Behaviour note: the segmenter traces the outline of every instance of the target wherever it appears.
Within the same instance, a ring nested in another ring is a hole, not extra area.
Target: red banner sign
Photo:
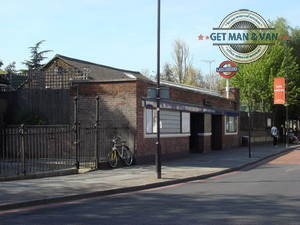
[[[274,104],[285,104],[285,78],[283,77],[277,77],[279,78],[274,78]]]

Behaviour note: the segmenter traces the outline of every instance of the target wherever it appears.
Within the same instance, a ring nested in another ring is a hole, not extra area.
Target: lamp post
[[[251,158],[251,136],[252,120],[251,116],[252,106],[252,100],[249,104],[248,120],[249,132],[248,144],[248,148],[249,158]]]
[[[286,81],[285,87],[286,91],[285,89],[286,99],[286,147],[289,147],[288,129],[289,125],[288,116],[288,41],[290,40],[286,40],[286,77],[285,81]]]
[[[157,99],[157,137],[156,148],[157,146],[156,155],[156,169],[157,179],[160,179],[161,177],[161,155],[160,136],[160,0],[158,0],[158,11],[157,30]]]
[[[211,63],[216,61],[214,60],[201,60],[202,62],[206,62],[210,64],[210,79],[211,79],[211,75],[212,77],[211,70]],[[211,80],[210,80],[210,92],[211,90],[211,82],[212,84]]]

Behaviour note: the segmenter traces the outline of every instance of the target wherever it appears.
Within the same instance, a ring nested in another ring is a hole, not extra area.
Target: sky
[[[157,12],[158,0],[53,0],[49,1],[37,0],[0,0],[1,20],[1,32],[0,59],[4,63],[2,69],[12,62],[16,62],[17,69],[25,69],[24,61],[30,59],[30,48],[40,41],[45,40],[40,50],[53,50],[46,55],[49,58],[42,62],[46,63],[57,54],[117,68],[135,71],[142,71],[147,70],[152,74],[156,74],[157,70]],[[213,40],[200,41],[198,35],[209,35],[213,32],[213,28],[218,27],[224,18],[232,12],[242,9],[247,9],[257,13],[267,21],[274,20],[278,17],[284,17],[293,28],[300,25],[300,1],[293,0],[289,1],[277,0],[240,0],[236,1],[212,0],[161,0],[160,35],[160,59],[161,71],[165,63],[173,63],[172,53],[174,41],[178,39],[184,41],[189,48],[193,66],[201,70],[203,74],[208,74],[210,70],[210,65],[202,60],[215,60],[211,65],[213,71],[226,59],[217,46],[213,46]]]

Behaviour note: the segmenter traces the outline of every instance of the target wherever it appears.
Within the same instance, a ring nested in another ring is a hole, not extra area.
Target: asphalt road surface
[[[203,180],[199,180],[165,187],[141,191],[76,201],[2,212],[0,212],[0,224],[300,224],[300,148],[262,165],[256,165],[246,169]]]

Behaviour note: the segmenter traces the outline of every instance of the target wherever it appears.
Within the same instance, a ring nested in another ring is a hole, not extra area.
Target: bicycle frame
[[[120,139],[122,138],[119,136],[111,141],[114,143],[111,151],[108,155],[108,161],[110,166],[114,168],[115,167],[117,166],[118,162],[118,158],[122,159],[125,163],[127,166],[131,165],[133,160],[133,156],[128,147],[128,146],[125,145],[126,141],[122,141],[121,145],[116,142]]]
[[[122,144],[117,144],[117,140],[121,139],[121,138],[119,135],[118,138],[112,140],[113,144],[112,150],[116,150],[117,151],[119,156],[122,158],[125,156],[123,156],[124,154],[124,147],[126,142],[124,141],[122,141]],[[119,148],[121,147],[121,153],[119,149]]]
[[[117,142],[114,142],[114,146],[112,147],[112,151],[113,150],[117,151],[120,157],[123,158],[124,152],[124,150],[125,142],[122,142],[122,144],[117,144]],[[121,146],[121,150],[120,152],[120,148]]]

